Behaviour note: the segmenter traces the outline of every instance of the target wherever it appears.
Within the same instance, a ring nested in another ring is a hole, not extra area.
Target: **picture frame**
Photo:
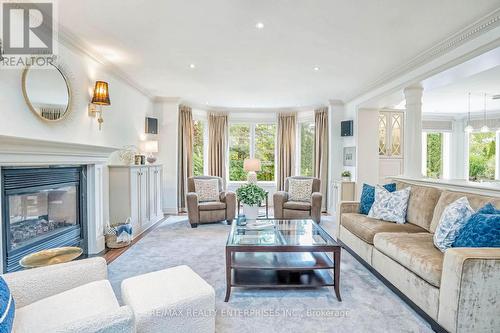
[[[344,147],[343,152],[343,166],[355,166],[356,160],[356,147]]]

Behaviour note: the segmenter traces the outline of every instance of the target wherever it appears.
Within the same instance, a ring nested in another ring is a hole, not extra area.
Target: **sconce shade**
[[[245,159],[244,162],[244,171],[248,172],[252,172],[261,171],[261,164],[259,159]]]
[[[103,81],[96,81],[93,97],[91,102],[92,104],[101,105],[110,105],[110,101],[108,87],[108,83]]]
[[[146,153],[157,153],[158,151],[158,141],[150,140],[152,141],[146,141],[144,145],[144,149]]]

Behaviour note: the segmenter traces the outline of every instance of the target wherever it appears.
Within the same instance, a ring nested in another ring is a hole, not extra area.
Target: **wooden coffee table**
[[[246,226],[238,226],[234,220],[226,245],[226,290],[225,303],[229,300],[232,287],[260,288],[305,288],[331,286],[334,288],[337,299],[341,301],[339,288],[341,247],[331,236],[312,220],[308,219],[300,220],[285,220],[270,219],[257,221],[270,221],[270,226],[257,229],[251,227],[251,222]]]

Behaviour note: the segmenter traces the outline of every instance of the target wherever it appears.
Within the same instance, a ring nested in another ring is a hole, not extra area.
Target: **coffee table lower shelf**
[[[325,269],[305,270],[298,271],[280,270],[276,270],[264,269],[266,270],[232,269],[232,287],[263,288],[314,288],[326,286],[334,286],[334,281],[332,276]]]

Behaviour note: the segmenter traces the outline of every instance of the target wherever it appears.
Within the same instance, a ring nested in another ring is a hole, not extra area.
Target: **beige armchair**
[[[236,196],[234,192],[227,192],[223,190],[223,185],[222,178],[211,176],[197,176],[188,178],[188,184],[187,205],[189,221],[192,228],[196,228],[200,223],[209,223],[223,221],[228,221],[229,224],[235,218],[236,202]],[[219,189],[219,201],[203,202],[199,202],[197,192],[196,194],[194,179],[218,179]]]
[[[319,178],[295,176],[296,177],[290,177],[285,180],[285,191],[279,191],[275,193],[273,197],[274,207],[274,214],[275,218],[284,219],[292,219],[309,218],[313,219],[316,223],[320,223],[321,214],[322,196],[320,189],[321,182]],[[313,179],[311,198],[311,202],[288,201],[289,181],[291,178],[296,179]]]

